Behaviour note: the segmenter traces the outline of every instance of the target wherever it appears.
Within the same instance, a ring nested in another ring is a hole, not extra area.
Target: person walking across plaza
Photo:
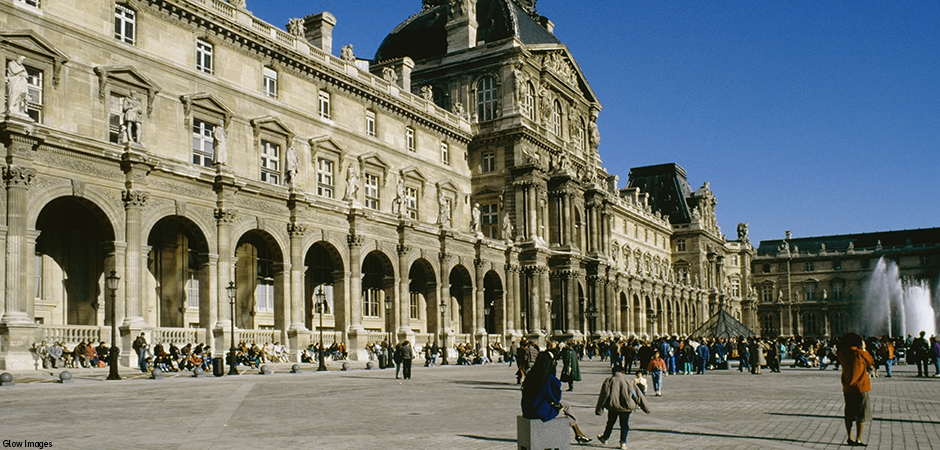
[[[940,377],[940,344],[936,336],[931,336],[930,339],[931,344],[930,347],[929,354],[935,369],[935,373],[934,377]],[[925,376],[927,376],[926,369],[925,370]]]
[[[608,412],[608,417],[604,432],[596,437],[601,444],[606,444],[612,433],[614,425],[619,418],[621,428],[620,443],[620,448],[626,450],[630,415],[638,407],[648,414],[650,410],[643,394],[626,375],[622,365],[618,364],[613,367],[611,376],[606,379],[602,384],[595,409],[595,415],[601,415],[605,408]]]
[[[845,402],[844,418],[848,445],[859,446],[868,445],[861,440],[864,431],[865,423],[872,421],[872,412],[868,394],[871,390],[871,382],[867,369],[875,364],[872,357],[865,349],[865,344],[861,337],[854,333],[848,333],[839,340],[837,354],[842,367],[842,373],[841,380]],[[855,439],[852,438],[852,431],[854,421],[856,429]]]
[[[552,420],[560,413],[564,414],[568,420],[571,427],[575,433],[577,443],[586,443],[592,441],[578,428],[578,423],[572,412],[568,403],[561,400],[561,381],[555,376],[556,366],[555,360],[550,353],[546,351],[538,354],[522,385],[522,394],[521,405],[523,417],[530,419],[539,419],[545,422]]]
[[[402,375],[404,379],[411,379],[412,369],[412,362],[415,357],[415,354],[413,348],[408,340],[404,340],[400,348],[402,360]]]
[[[659,352],[655,351],[648,365],[647,370],[650,374],[652,379],[655,396],[661,396],[662,380],[664,374],[667,369],[665,361],[660,356]]]
[[[921,331],[918,338],[913,340],[909,350],[914,352],[913,357],[915,364],[917,365],[918,377],[928,377],[928,368],[929,358],[928,353],[930,348],[925,336],[925,331]]]
[[[561,353],[561,357],[563,365],[561,376],[561,381],[567,383],[568,387],[567,391],[573,391],[574,382],[581,381],[581,377],[578,356],[576,351],[572,345],[565,345]]]
[[[892,339],[886,336],[882,337],[881,357],[885,364],[886,370],[886,377],[891,378],[893,374],[893,365],[895,361],[895,348]],[[822,366],[823,369],[826,366]]]

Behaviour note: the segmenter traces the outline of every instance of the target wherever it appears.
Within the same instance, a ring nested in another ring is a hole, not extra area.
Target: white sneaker
[[[626,443],[622,443],[620,446],[620,449],[623,450],[628,450],[628,447]]]

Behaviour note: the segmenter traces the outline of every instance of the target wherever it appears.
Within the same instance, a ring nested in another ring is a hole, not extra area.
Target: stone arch
[[[34,219],[35,233],[35,247],[31,255],[27,255],[26,281],[22,289],[34,292],[33,297],[40,300],[34,304],[33,315],[46,324],[69,325],[95,325],[102,326],[110,322],[105,313],[112,306],[110,296],[105,294],[104,278],[112,268],[123,273],[123,268],[115,268],[115,255],[124,251],[114,246],[116,230],[105,211],[96,203],[85,198],[68,195],[54,198],[41,208]]]
[[[316,304],[316,295],[322,293],[326,304],[322,311],[324,315],[329,315],[334,328],[345,315],[345,308],[339,307],[345,305],[345,292],[344,281],[345,267],[342,254],[333,243],[326,241],[317,241],[310,246],[305,253],[304,262],[305,269],[304,276],[304,324],[307,329],[315,330],[319,325],[318,321],[320,309]],[[337,305],[337,301],[343,304]],[[324,328],[328,325],[324,323]]]
[[[361,294],[363,323],[367,329],[379,328],[386,333],[394,329],[395,325],[392,321],[393,314],[389,314],[389,306],[386,300],[394,299],[395,269],[391,259],[380,248],[366,252],[361,264],[362,282],[362,290]],[[355,297],[350,301],[355,301]]]
[[[461,264],[456,264],[450,271],[448,277],[448,282],[450,286],[449,292],[450,296],[448,307],[450,323],[454,332],[459,334],[470,333],[473,331],[474,310],[473,299],[473,279],[471,273],[466,267]]]
[[[235,268],[235,283],[238,288],[236,298],[236,327],[244,329],[253,329],[272,327],[276,329],[286,329],[285,300],[289,298],[289,294],[286,290],[285,276],[290,275],[284,272],[284,253],[275,236],[263,230],[253,229],[244,233],[238,238],[234,254],[236,259]]]
[[[428,333],[436,333],[440,331],[440,300],[438,294],[438,276],[432,263],[421,256],[411,262],[407,280],[408,286],[410,309],[413,313],[411,319],[416,320],[425,320]]]
[[[210,244],[202,229],[191,220],[183,216],[168,215],[153,223],[146,234],[149,248],[147,263],[147,275],[144,279],[143,295],[144,309],[150,311],[150,317],[144,317],[148,322],[160,327],[189,328],[195,325],[204,328],[211,326],[208,322],[209,318],[210,276]]]
[[[85,187],[77,189],[75,185],[60,185],[46,190],[30,199],[27,208],[27,228],[36,229],[38,219],[44,208],[53,201],[64,197],[73,198],[88,206],[101,223],[108,223],[112,236],[111,240],[125,242],[124,218],[125,214],[123,207],[115,204],[113,200]],[[80,191],[80,195],[75,194]]]
[[[206,240],[208,246],[207,251],[213,253],[217,253],[217,239],[215,239],[217,227],[215,223],[210,223],[204,216],[194,213],[190,207],[182,210],[175,204],[171,203],[147,212],[143,219],[141,229],[141,235],[146,236],[150,235],[157,223],[168,217],[179,217],[185,219],[188,223],[187,227],[193,230],[193,232],[203,236]]]
[[[506,316],[505,301],[503,282],[497,271],[491,269],[485,273],[483,282],[484,288],[484,322],[483,326],[486,330],[487,334],[505,334],[505,320]]]

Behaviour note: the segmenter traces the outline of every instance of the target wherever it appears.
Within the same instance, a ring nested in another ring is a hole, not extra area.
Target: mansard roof
[[[801,252],[807,251],[816,253],[823,249],[824,244],[827,251],[847,251],[850,247],[855,250],[903,250],[907,248],[914,249],[920,247],[940,245],[940,228],[930,228],[852,234],[787,239],[792,249],[798,248]],[[772,256],[778,254],[784,239],[761,241],[757,250],[758,256]]]
[[[692,219],[691,211],[694,206],[689,203],[692,199],[693,194],[687,179],[686,172],[680,165],[673,163],[659,165],[631,168],[629,175],[628,188],[638,188],[650,196],[649,202],[652,211],[658,211],[669,217],[672,224],[684,224],[691,223]]]
[[[387,36],[376,52],[374,62],[380,62],[407,56],[416,61],[442,56],[447,53],[447,34],[445,27],[447,20],[447,2],[425,1],[425,7],[421,12],[412,16],[397,27]],[[477,41],[486,44],[513,37],[528,45],[553,44],[562,44],[554,35],[537,22],[538,16],[534,9],[534,1],[510,0],[479,0],[476,7],[477,31]]]

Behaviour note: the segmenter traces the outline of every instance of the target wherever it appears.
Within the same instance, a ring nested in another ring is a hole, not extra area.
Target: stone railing
[[[242,329],[240,330],[236,330],[237,340],[240,342],[252,343],[253,342],[261,346],[268,342],[272,343],[278,340],[274,336],[279,333],[275,330],[264,330]]]
[[[323,333],[323,343],[326,348],[330,346],[335,343],[343,343],[343,335],[342,331],[326,331],[326,329]],[[318,343],[320,339],[319,331],[312,331],[310,341],[312,343]]]
[[[68,347],[72,347],[82,341],[89,342],[100,342],[102,338],[109,336],[110,331],[109,327],[88,326],[76,325],[41,325],[42,339],[46,341],[48,345],[54,342],[63,342]]]
[[[198,344],[198,329],[180,328],[153,328],[151,337],[152,343],[159,343],[163,342],[168,343],[173,343],[182,346],[188,344]]]

